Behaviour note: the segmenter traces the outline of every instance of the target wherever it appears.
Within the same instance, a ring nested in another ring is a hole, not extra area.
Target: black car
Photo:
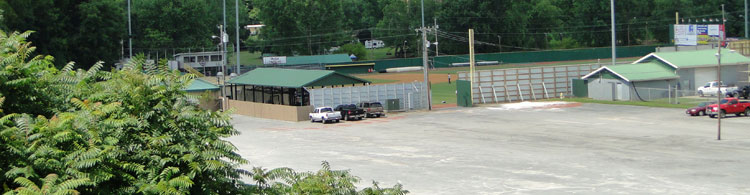
[[[339,105],[334,108],[335,111],[340,111],[341,115],[344,120],[348,120],[353,119],[360,120],[365,117],[365,113],[363,109],[357,107],[356,105],[352,104],[342,104],[344,105]]]

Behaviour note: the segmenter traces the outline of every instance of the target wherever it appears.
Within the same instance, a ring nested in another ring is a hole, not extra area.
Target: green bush
[[[243,176],[256,177],[259,173],[238,169],[238,165],[246,163],[231,143],[222,139],[239,133],[231,126],[229,114],[201,109],[183,90],[194,79],[194,75],[168,70],[165,60],[156,64],[147,62],[142,55],[133,58],[123,69],[110,72],[100,71],[103,63],[98,63],[88,70],[73,70],[73,62],[58,70],[51,66],[52,57],[46,56],[29,57],[34,50],[25,39],[30,33],[5,33],[0,31],[0,155],[5,159],[0,162],[0,183],[4,194],[189,194],[241,194],[266,193],[259,184],[245,184],[239,179]],[[273,185],[267,189],[285,193],[308,192],[352,192],[354,182],[348,174],[333,177],[334,183],[318,183],[319,178],[329,182],[328,174],[293,174],[298,179],[293,186]]]
[[[368,59],[367,52],[367,50],[364,45],[358,42],[356,43],[351,43],[343,45],[336,53],[345,53],[349,55],[354,54],[357,58],[359,60],[363,60]]]

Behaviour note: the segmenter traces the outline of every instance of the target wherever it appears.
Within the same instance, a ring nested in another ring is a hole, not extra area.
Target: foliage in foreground
[[[167,69],[164,63],[155,64],[146,62],[142,57],[136,57],[121,70],[112,72],[100,71],[103,63],[97,63],[88,70],[73,70],[74,64],[70,63],[60,70],[54,69],[52,56],[30,57],[35,49],[25,39],[30,33],[5,33],[0,30],[0,155],[4,158],[0,163],[0,185],[4,194],[226,194],[266,194],[266,190],[275,194],[304,193],[331,193],[352,194],[356,180],[346,171],[331,171],[326,164],[321,172],[314,174],[288,172],[291,176],[287,183],[275,183],[268,187],[242,183],[240,176],[258,177],[254,172],[238,169],[239,164],[247,163],[231,143],[222,139],[238,133],[231,125],[228,113],[207,111],[197,107],[195,97],[188,96],[183,90],[195,77],[191,74],[182,75]],[[381,194],[386,190],[369,188],[369,194]]]

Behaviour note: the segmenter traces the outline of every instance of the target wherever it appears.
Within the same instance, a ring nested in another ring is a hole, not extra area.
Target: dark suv
[[[344,120],[355,119],[360,120],[365,117],[364,116],[364,110],[357,107],[356,105],[352,104],[342,104],[344,105],[339,105],[334,108],[335,111],[340,111],[341,115]]]

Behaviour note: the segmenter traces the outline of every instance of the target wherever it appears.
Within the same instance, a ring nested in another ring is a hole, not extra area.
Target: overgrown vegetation
[[[89,70],[74,69],[74,62],[59,70],[54,67],[52,56],[30,56],[37,49],[25,40],[31,32],[6,34],[0,30],[0,155],[5,159],[0,162],[0,183],[4,194],[250,194],[404,194],[399,184],[393,188],[381,189],[376,186],[357,192],[354,185],[359,179],[345,171],[332,171],[326,162],[320,171],[313,173],[296,173],[286,167],[267,175],[264,171],[238,169],[238,165],[246,163],[231,143],[222,139],[238,133],[231,125],[228,113],[207,111],[199,108],[183,90],[195,76],[191,74],[182,75],[167,68],[164,61],[157,64],[148,62],[141,56],[135,58],[122,69],[110,72],[101,71],[102,63],[96,63]],[[242,175],[255,179],[256,184],[246,184],[241,181]]]

